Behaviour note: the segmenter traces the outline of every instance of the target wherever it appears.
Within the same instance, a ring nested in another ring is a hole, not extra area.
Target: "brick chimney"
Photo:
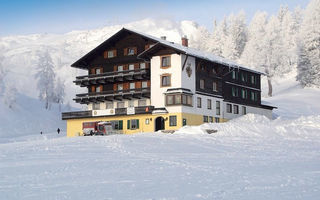
[[[188,47],[188,40],[186,35],[183,35],[181,39],[181,42],[182,46]]]

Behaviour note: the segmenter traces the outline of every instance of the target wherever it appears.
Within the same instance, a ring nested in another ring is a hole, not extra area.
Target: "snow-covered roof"
[[[159,38],[134,30],[126,28],[123,29],[125,29],[151,39],[157,41],[158,43],[150,48],[141,53],[139,56],[151,50],[160,44],[170,47],[179,51],[186,55],[187,55],[203,59],[209,61],[217,63],[231,67],[238,68],[260,74],[264,75],[266,74],[262,72],[257,70],[250,69],[249,67],[238,64],[232,61],[213,54],[209,52],[202,51],[194,48],[183,46],[183,45],[172,42]]]

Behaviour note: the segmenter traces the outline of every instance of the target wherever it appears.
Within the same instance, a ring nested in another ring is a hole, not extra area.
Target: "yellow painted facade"
[[[130,115],[120,116],[116,116],[96,117],[92,118],[70,119],[67,120],[67,136],[70,137],[79,136],[83,134],[82,129],[82,123],[85,122],[102,121],[123,120],[123,128],[122,132],[125,134],[129,134],[143,132],[155,132],[155,122],[157,117],[163,117],[165,120],[165,130],[177,130],[183,126],[183,119],[185,119],[187,125],[199,125],[203,124],[203,115],[199,115],[187,113],[168,113],[166,114],[155,114],[157,115],[150,114]],[[132,120],[135,119],[139,119],[139,128],[132,130],[127,128],[127,120]],[[170,116],[177,116],[176,126],[170,126],[169,121]],[[220,118],[220,122],[226,121]]]

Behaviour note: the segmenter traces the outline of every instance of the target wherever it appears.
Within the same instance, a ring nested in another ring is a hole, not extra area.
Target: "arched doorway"
[[[166,129],[165,128],[165,121],[163,117],[157,117],[155,120],[155,131],[162,130]]]

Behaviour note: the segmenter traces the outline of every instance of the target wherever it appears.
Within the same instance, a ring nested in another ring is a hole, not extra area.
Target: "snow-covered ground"
[[[116,135],[105,137],[86,137],[66,138],[64,133],[60,135],[54,134],[36,135],[13,139],[0,145],[0,199],[152,199],[304,199],[318,199],[320,194],[320,116],[304,118],[293,120],[272,121],[260,116],[248,115],[242,118],[223,124],[207,124],[197,127],[188,127],[175,134],[149,133],[130,135]],[[215,134],[205,134],[204,129],[213,128],[219,131]]]

